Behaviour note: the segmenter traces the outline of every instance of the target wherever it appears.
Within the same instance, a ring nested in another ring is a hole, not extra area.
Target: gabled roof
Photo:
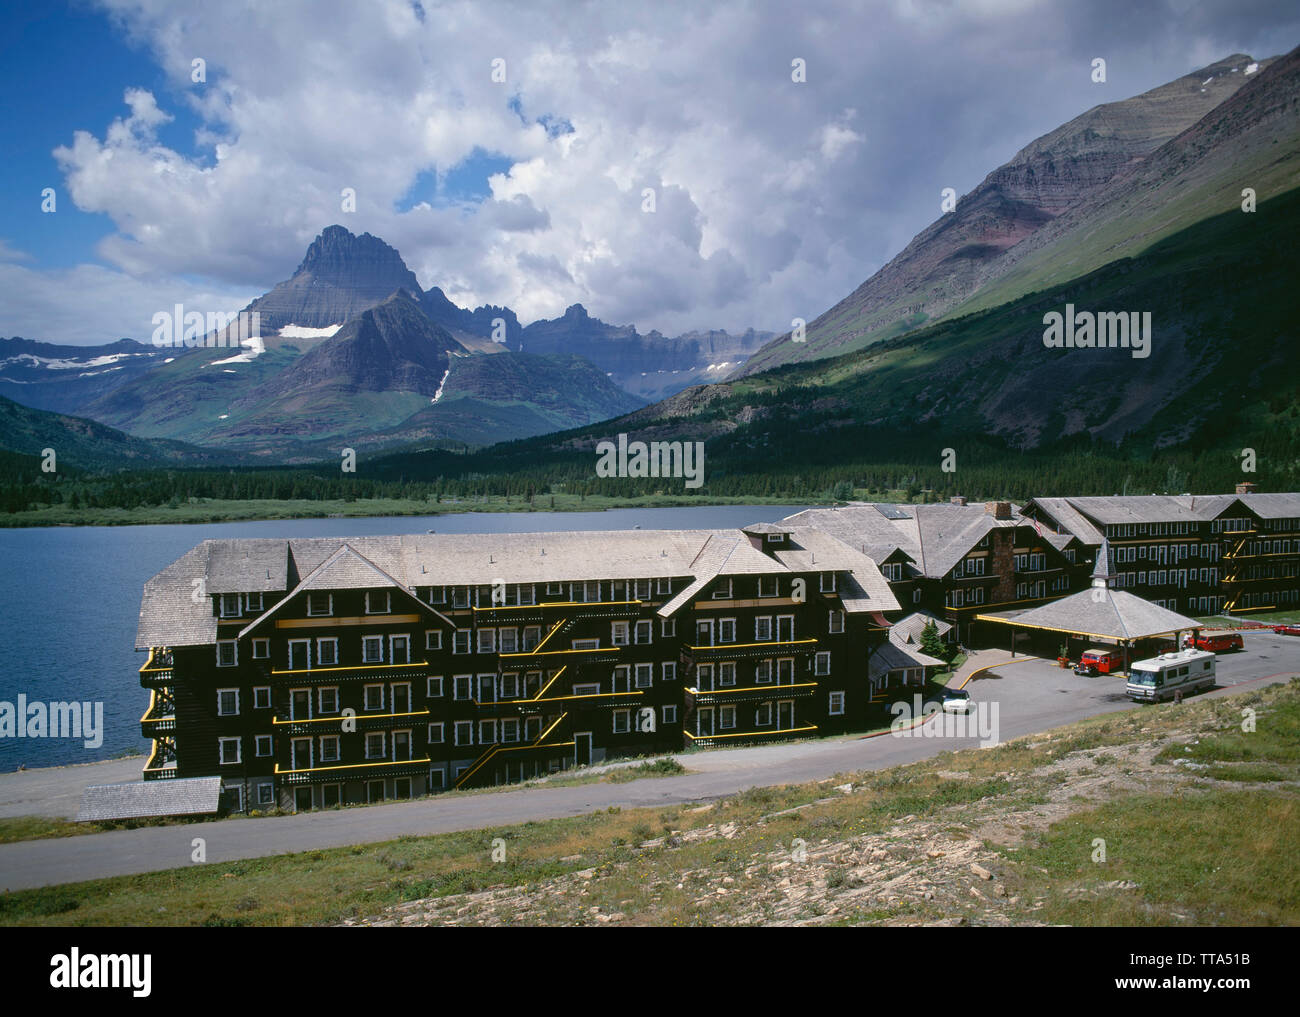
[[[858,583],[845,607],[890,611],[898,608],[872,559],[849,546],[811,529],[780,524],[794,539],[769,553],[759,550],[741,530],[633,530],[530,533],[420,534],[365,537],[206,541],[145,583],[136,647],[204,645],[216,641],[217,623],[206,584],[216,575],[223,592],[272,592],[282,594],[270,609],[242,630],[245,635],[302,590],[397,588],[450,626],[451,622],[413,595],[421,586],[483,586],[498,581],[533,584],[609,580],[689,579],[691,583],[660,611],[670,613],[714,579],[724,576],[829,571],[852,573]]]
[[[936,626],[938,635],[942,637],[952,630],[953,626],[949,623],[926,612],[918,611],[894,623],[889,630],[889,639],[899,645],[912,645],[919,646],[923,630],[927,624],[933,622]]]

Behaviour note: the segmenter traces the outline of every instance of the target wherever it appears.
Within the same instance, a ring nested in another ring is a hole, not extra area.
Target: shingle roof
[[[145,583],[136,648],[209,644],[216,639],[217,623],[208,597],[192,598],[194,580],[210,583],[209,568],[216,568],[223,588],[220,592],[241,592],[237,584],[245,578],[256,592],[282,593],[279,603],[300,589],[325,589],[487,585],[499,579],[509,583],[541,583],[625,579],[692,578],[692,590],[719,576],[832,570],[852,572],[873,610],[897,610],[897,604],[872,560],[837,540],[804,527],[786,527],[796,535],[790,544],[764,554],[739,530],[692,530],[574,531],[537,533],[431,534],[338,538],[206,541]],[[283,585],[267,591],[265,573],[269,567]],[[269,563],[276,559],[284,563],[277,574]]]
[[[894,623],[889,630],[889,639],[900,645],[910,644],[919,645],[923,629],[932,621],[936,626],[938,635],[942,637],[952,630],[953,625],[926,612],[918,611]]]
[[[141,604],[135,649],[141,650],[157,646],[178,646],[207,644],[216,641],[217,621],[205,588],[208,556],[213,542],[205,541],[162,570],[145,584]]]
[[[1069,499],[1053,497],[1033,498],[1030,504],[1040,507],[1060,527],[1077,537],[1084,545],[1093,546],[1100,544],[1104,534],[1072,505]]]
[[[287,589],[288,551],[284,540],[266,539],[248,539],[235,545],[219,540],[210,541],[207,575],[207,593],[212,594],[247,592],[272,592]]]
[[[1027,611],[977,615],[977,619],[1024,627],[1030,627],[1105,638],[1128,640],[1160,635],[1201,627],[1200,622],[1154,604],[1126,591],[1094,587]]]
[[[195,778],[160,780],[90,786],[85,788],[76,821],[104,821],[132,818],[209,814],[218,811],[222,782],[220,777]]]
[[[874,678],[895,669],[922,667],[942,667],[944,662],[923,653],[918,650],[905,647],[890,641],[886,641],[874,650],[869,658],[868,675]]]

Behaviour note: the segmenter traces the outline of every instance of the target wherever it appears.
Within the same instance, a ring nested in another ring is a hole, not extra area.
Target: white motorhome
[[[1131,665],[1126,691],[1131,700],[1142,702],[1154,702],[1173,698],[1180,692],[1184,695],[1214,687],[1216,682],[1216,658],[1215,653],[1193,649],[1186,649],[1181,651],[1162,654],[1156,657],[1136,662]]]

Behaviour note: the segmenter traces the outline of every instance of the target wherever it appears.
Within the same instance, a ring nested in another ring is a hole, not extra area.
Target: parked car
[[[1300,635],[1300,625],[1294,624],[1273,625],[1273,633],[1287,635]]]
[[[1101,673],[1098,669],[1095,663],[1082,660],[1074,666],[1073,672],[1078,675],[1093,677]]]
[[[1103,648],[1090,648],[1081,655],[1079,663],[1075,668],[1075,672],[1081,674],[1109,674],[1123,670],[1124,656],[1120,650]],[[1091,670],[1079,670],[1082,668],[1091,668]]]
[[[1244,649],[1244,645],[1241,635],[1236,633],[1208,635],[1203,634],[1195,640],[1195,649],[1218,653]]]
[[[942,707],[946,712],[969,713],[972,704],[969,693],[964,690],[945,690],[942,699]]]

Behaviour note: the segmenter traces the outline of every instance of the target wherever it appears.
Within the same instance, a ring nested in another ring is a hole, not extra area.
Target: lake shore
[[[491,496],[480,499],[445,499],[441,501],[412,499],[300,500],[235,500],[195,499],[172,507],[165,505],[145,506],[133,509],[75,509],[59,506],[0,515],[0,528],[31,528],[69,526],[175,525],[295,519],[397,516],[423,516],[469,513],[507,513],[590,512],[620,509],[792,504],[791,496],[762,498],[753,496],[661,495],[621,498],[602,495],[585,496],[559,494],[528,497],[521,496]],[[810,497],[794,499],[805,505],[831,505],[831,500]]]

